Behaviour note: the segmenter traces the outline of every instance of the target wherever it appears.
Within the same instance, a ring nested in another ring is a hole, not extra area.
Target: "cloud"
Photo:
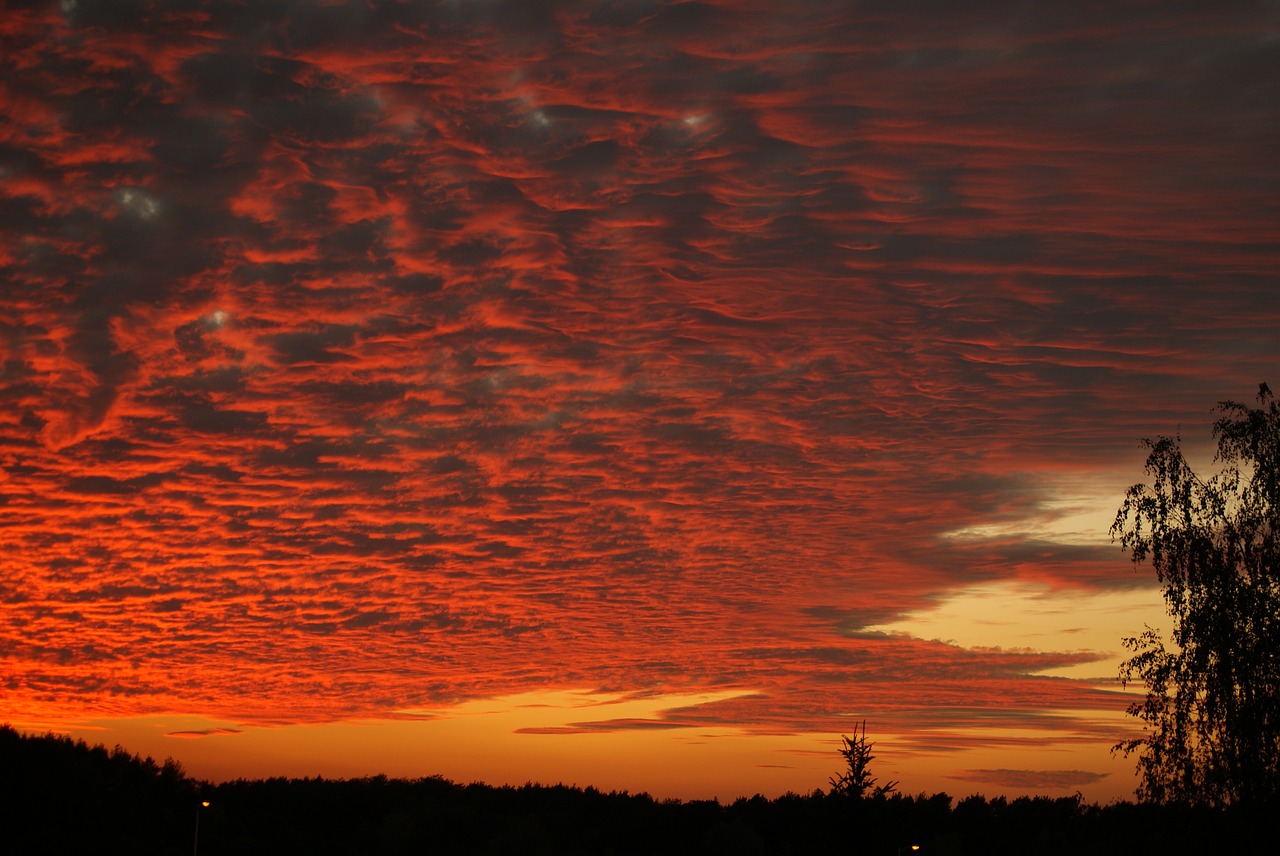
[[[686,723],[676,722],[659,719],[615,719],[599,721],[571,723],[564,726],[539,726],[518,728],[515,733],[528,734],[567,734],[608,733],[637,730],[660,730],[693,727]]]
[[[1075,770],[1028,770],[1006,769],[976,769],[960,771],[947,777],[961,781],[992,785],[1019,790],[1038,791],[1046,789],[1059,789],[1092,785],[1106,778],[1110,774]]]
[[[241,729],[228,728],[222,727],[211,728],[198,730],[189,730],[169,732],[164,736],[169,737],[187,739],[195,739],[213,736],[236,734],[242,733]]]

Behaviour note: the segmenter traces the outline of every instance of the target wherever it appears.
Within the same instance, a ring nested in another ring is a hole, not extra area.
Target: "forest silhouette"
[[[0,803],[4,852],[16,854],[74,853],[231,854],[600,854],[794,854],[839,853],[891,856],[919,845],[919,854],[1132,854],[1136,853],[1195,854],[1261,847],[1270,840],[1270,813],[1264,805],[1216,808],[1119,802],[1096,806],[1079,797],[1028,797],[879,794],[859,797],[835,788],[768,799],[759,795],[723,803],[713,800],[658,800],[645,793],[603,792],[591,787],[530,784],[516,787],[455,783],[437,776],[401,780],[380,776],[355,779],[277,778],[209,783],[187,776],[179,763],[139,757],[118,746],[110,750],[54,734],[30,735],[0,726],[0,763],[6,796]]]

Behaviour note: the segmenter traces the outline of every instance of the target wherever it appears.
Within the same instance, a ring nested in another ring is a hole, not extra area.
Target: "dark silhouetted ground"
[[[558,785],[509,787],[456,783],[437,777],[408,780],[377,777],[348,780],[278,778],[211,785],[186,777],[180,766],[51,735],[25,736],[7,726],[0,728],[0,769],[4,779],[0,813],[0,851],[9,854],[185,854],[193,852],[196,812],[200,810],[199,853],[205,856],[224,854],[586,854],[864,854],[894,856],[900,847],[919,843],[921,854],[1053,854],[1122,855],[1269,852],[1271,814],[1261,809],[1216,811],[1124,803],[1097,806],[1072,798],[970,796],[956,801],[946,794],[860,799],[820,792],[767,799],[760,796],[724,804],[714,801],[659,801],[648,796]]]

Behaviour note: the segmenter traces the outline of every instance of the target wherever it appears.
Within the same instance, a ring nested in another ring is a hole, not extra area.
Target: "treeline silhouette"
[[[1100,806],[1075,798],[968,796],[955,802],[947,793],[862,799],[829,792],[738,799],[732,802],[657,800],[647,795],[556,785],[497,786],[455,783],[436,776],[409,780],[380,777],[340,780],[322,778],[245,780],[210,785],[187,776],[178,763],[157,761],[55,735],[25,735],[6,725],[0,728],[0,770],[5,780],[0,805],[0,851],[13,854],[114,853],[186,854],[262,854],[592,854],[861,854],[895,856],[919,844],[919,854],[1196,854],[1246,848],[1270,853],[1272,816],[1261,807],[1214,809],[1120,802]]]

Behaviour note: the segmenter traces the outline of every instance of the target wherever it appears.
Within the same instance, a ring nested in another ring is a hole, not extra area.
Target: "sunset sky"
[[[575,783],[686,798],[812,791],[839,769],[838,737],[866,719],[879,774],[910,792],[1083,794],[1094,801],[1133,796],[1133,763],[1108,752],[1136,729],[1115,676],[1122,636],[1169,625],[1151,570],[1134,568],[1106,533],[1127,486],[1143,479],[1141,437],[1177,433],[1207,466],[1214,404],[1280,380],[1280,4],[1260,2],[981,3],[826,0],[411,0],[9,1],[0,22],[0,721],[178,759],[201,778],[442,774],[460,781]]]

